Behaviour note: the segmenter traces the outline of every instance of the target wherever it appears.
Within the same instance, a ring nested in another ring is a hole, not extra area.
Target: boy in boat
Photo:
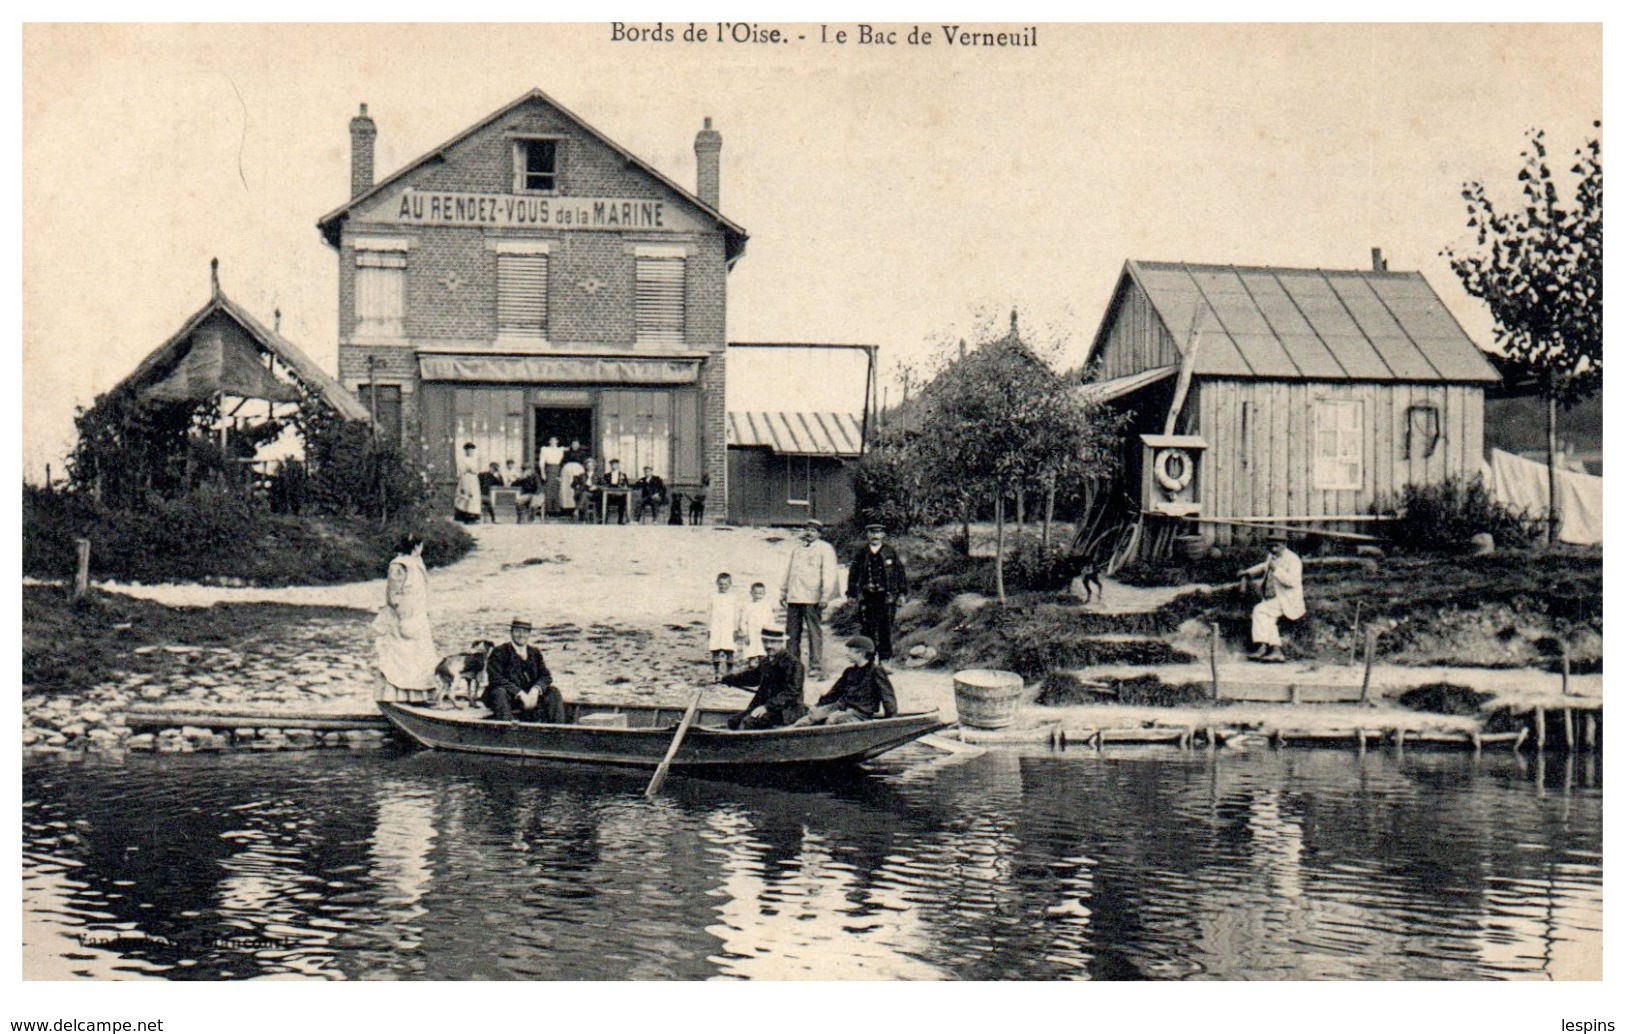
[[[832,725],[895,716],[898,712],[895,693],[888,676],[877,660],[875,643],[869,637],[859,635],[847,640],[845,644],[852,663],[842,674],[833,686],[804,717],[793,723],[797,726],[825,724]]]
[[[765,729],[781,727],[795,722],[808,712],[803,700],[804,684],[804,670],[799,660],[784,652],[785,632],[775,628],[763,628],[759,636],[766,652],[756,663],[737,672],[719,678],[719,683],[737,688],[753,688],[757,690],[745,709],[728,720],[729,728],[737,730]]]
[[[541,651],[527,643],[533,628],[528,621],[515,617],[510,625],[510,641],[492,650],[486,664],[487,681],[486,700],[493,720],[539,722],[564,725],[566,718],[562,696],[554,685]]]

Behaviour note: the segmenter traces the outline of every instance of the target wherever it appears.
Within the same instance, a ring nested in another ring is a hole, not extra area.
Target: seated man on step
[[[1262,599],[1252,609],[1252,638],[1256,647],[1247,655],[1252,661],[1281,662],[1287,660],[1282,652],[1278,621],[1282,618],[1298,621],[1306,612],[1302,583],[1303,568],[1301,559],[1287,547],[1286,535],[1278,534],[1269,535],[1269,555],[1263,562],[1237,573],[1242,578],[1258,577],[1262,578]]]

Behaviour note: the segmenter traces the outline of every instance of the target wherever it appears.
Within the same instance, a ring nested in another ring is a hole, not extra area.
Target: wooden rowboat
[[[380,701],[379,708],[392,725],[418,744],[434,749],[553,761],[658,767],[673,739],[673,730],[683,711],[679,708],[629,705],[566,704],[570,725],[493,721],[484,710],[448,711]],[[724,722],[734,711],[701,710],[673,760],[672,767],[690,770],[850,764],[866,760],[948,726],[935,710],[847,724],[748,731],[729,731]]]

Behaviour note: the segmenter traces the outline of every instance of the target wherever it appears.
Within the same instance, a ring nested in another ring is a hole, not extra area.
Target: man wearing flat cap
[[[846,641],[846,648],[852,662],[828,692],[821,696],[807,715],[794,724],[798,726],[847,723],[894,716],[899,712],[894,690],[887,674],[877,661],[874,642],[866,636],[856,636]]]
[[[832,545],[822,539],[823,523],[814,519],[806,522],[800,534],[800,543],[792,552],[779,598],[786,611],[787,653],[799,660],[801,642],[804,631],[808,641],[807,669],[813,679],[823,678],[823,608],[839,594],[839,563]]]
[[[892,658],[892,628],[898,606],[904,601],[908,588],[907,576],[902,561],[893,547],[886,543],[886,527],[874,522],[865,528],[867,542],[857,553],[849,566],[846,596],[858,603],[861,634],[874,640],[879,660],[886,661]]]
[[[736,730],[749,730],[775,728],[791,724],[808,713],[804,701],[804,670],[799,660],[784,651],[785,634],[777,628],[762,628],[760,638],[766,653],[748,667],[721,677],[718,681],[722,684],[738,688],[755,689],[755,694],[746,708],[728,720],[729,727]]]
[[[1279,619],[1299,620],[1306,612],[1302,583],[1302,560],[1288,548],[1286,536],[1278,533],[1268,537],[1269,556],[1262,562],[1237,573],[1243,578],[1259,577],[1262,581],[1263,598],[1253,607],[1251,636],[1255,646],[1248,656],[1252,661],[1285,662],[1278,626]]]
[[[541,651],[528,643],[533,628],[528,620],[516,617],[510,625],[510,641],[494,649],[489,656],[486,669],[488,680],[485,699],[493,720],[538,722],[565,724],[566,718],[562,696],[554,685]]]

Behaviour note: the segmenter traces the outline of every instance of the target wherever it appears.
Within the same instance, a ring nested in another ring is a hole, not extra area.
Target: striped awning
[[[862,419],[858,414],[825,412],[729,412],[727,444],[731,447],[764,447],[783,455],[857,457],[862,451]]]

